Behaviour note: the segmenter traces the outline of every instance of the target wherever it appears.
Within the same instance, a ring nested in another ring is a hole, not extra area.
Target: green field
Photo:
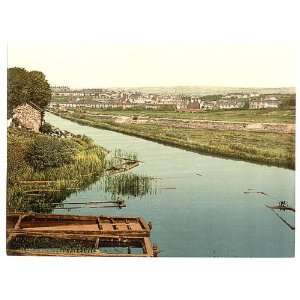
[[[271,133],[264,133],[240,131],[227,131],[202,129],[174,128],[160,126],[156,125],[132,124],[118,124],[111,121],[98,120],[100,118],[88,116],[84,114],[76,114],[62,113],[61,116],[85,125],[112,130],[174,146],[205,154],[237,159],[293,169],[295,166],[295,135],[291,134]]]
[[[106,110],[94,109],[92,110],[85,110],[88,112],[118,116],[145,116],[153,118],[161,118],[184,119],[191,119],[212,120],[234,122],[250,122],[273,123],[295,123],[296,112],[295,109],[273,109],[251,110],[233,110],[211,111],[197,112],[193,113],[187,112],[165,111],[160,111],[144,110],[140,111],[134,110]]]

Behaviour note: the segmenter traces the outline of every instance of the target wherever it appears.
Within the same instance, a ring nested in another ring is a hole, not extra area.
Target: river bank
[[[139,165],[137,161],[124,159],[120,158],[116,159],[105,159],[109,152],[101,146],[97,145],[89,138],[83,135],[77,135],[67,134],[68,138],[53,136],[58,130],[56,129],[48,134],[34,133],[24,129],[8,128],[8,173],[7,206],[8,210],[13,211],[31,211],[48,213],[59,203],[72,193],[86,188],[91,184],[99,179],[100,176],[110,176],[118,173],[127,171]]]
[[[179,128],[160,126],[156,124],[135,124],[117,123],[110,120],[100,119],[95,116],[90,116],[83,113],[75,113],[71,114],[66,112],[56,114],[62,117],[80,124],[119,132],[164,144],[199,153],[221,157],[241,160],[291,169],[295,169],[295,138],[294,134],[277,133],[267,132],[255,132],[232,130],[215,130],[207,129]]]

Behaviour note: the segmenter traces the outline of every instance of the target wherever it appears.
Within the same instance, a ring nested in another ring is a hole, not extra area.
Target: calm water
[[[68,210],[54,210],[54,213],[59,213],[87,215],[97,215],[104,214],[111,215],[140,216],[153,223],[153,228],[151,238],[153,242],[158,244],[161,251],[160,256],[187,256],[258,257],[288,257],[294,255],[294,232],[275,215],[265,204],[275,204],[280,200],[287,200],[289,205],[294,207],[294,171],[280,168],[263,166],[245,162],[206,156],[110,131],[80,125],[53,115],[48,114],[45,120],[55,126],[76,134],[84,134],[94,139],[95,142],[110,150],[117,148],[138,153],[138,157],[143,163],[132,171],[137,174],[147,175],[159,178],[156,182],[157,194],[149,194],[141,198],[125,198],[127,207],[122,209],[114,208],[84,208]],[[65,202],[81,202],[109,200],[111,196],[101,191],[101,183],[97,182],[87,190],[71,195]],[[294,226],[294,213],[281,212],[280,215]],[[268,196],[254,193],[244,194],[249,189],[265,192]]]

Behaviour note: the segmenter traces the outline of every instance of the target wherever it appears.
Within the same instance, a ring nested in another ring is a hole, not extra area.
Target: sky
[[[181,0],[154,0],[150,1],[132,0],[120,0],[100,1],[96,0],[72,1],[72,5],[67,1],[56,0],[39,2],[34,0],[21,1],[9,0],[6,14],[0,20],[7,29],[8,59],[8,66],[19,66],[31,70],[39,70],[45,73],[51,85],[67,85],[74,88],[89,87],[115,87],[194,85],[208,86],[258,87],[296,86],[296,51],[298,33],[296,23],[298,10],[294,0]],[[29,3],[35,9],[28,9]]]
[[[292,46],[279,44],[249,43],[221,43],[187,44],[172,43],[167,44],[109,43],[103,44],[95,42],[65,43],[54,44],[48,43],[31,44],[13,43],[8,45],[8,67],[18,66],[31,70],[38,70],[43,71],[51,85],[65,85],[75,88],[100,87],[128,87],[151,86],[196,85],[203,86],[274,87],[295,86],[295,50]]]

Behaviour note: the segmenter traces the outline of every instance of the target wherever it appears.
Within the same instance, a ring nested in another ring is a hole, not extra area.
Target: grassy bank
[[[295,123],[295,119],[296,113],[295,109],[272,109],[250,110],[251,109],[243,110],[232,110],[210,111],[195,112],[193,113],[187,112],[165,111],[158,111],[144,110],[140,111],[132,110],[107,110],[94,109],[86,111],[93,113],[104,114],[118,116],[143,116],[153,118],[187,119],[217,121],[240,122],[279,123]]]
[[[199,130],[183,128],[168,128],[155,125],[133,124],[118,124],[111,121],[100,120],[95,117],[87,116],[83,114],[73,114],[63,113],[61,116],[81,124],[115,131],[170,145],[189,150],[204,154],[213,155],[222,157],[242,160],[292,169],[295,169],[295,136],[291,134],[265,133],[238,131]]]
[[[59,203],[74,191],[84,188],[96,180],[96,178],[104,172],[106,164],[105,156],[106,152],[104,149],[94,144],[89,138],[82,136],[76,136],[64,139],[31,132],[25,130],[9,128],[8,133],[8,154],[7,207],[9,211],[24,211],[49,212],[55,207],[55,203]],[[53,149],[54,145],[59,146],[60,151]],[[41,162],[38,166],[36,162]]]

